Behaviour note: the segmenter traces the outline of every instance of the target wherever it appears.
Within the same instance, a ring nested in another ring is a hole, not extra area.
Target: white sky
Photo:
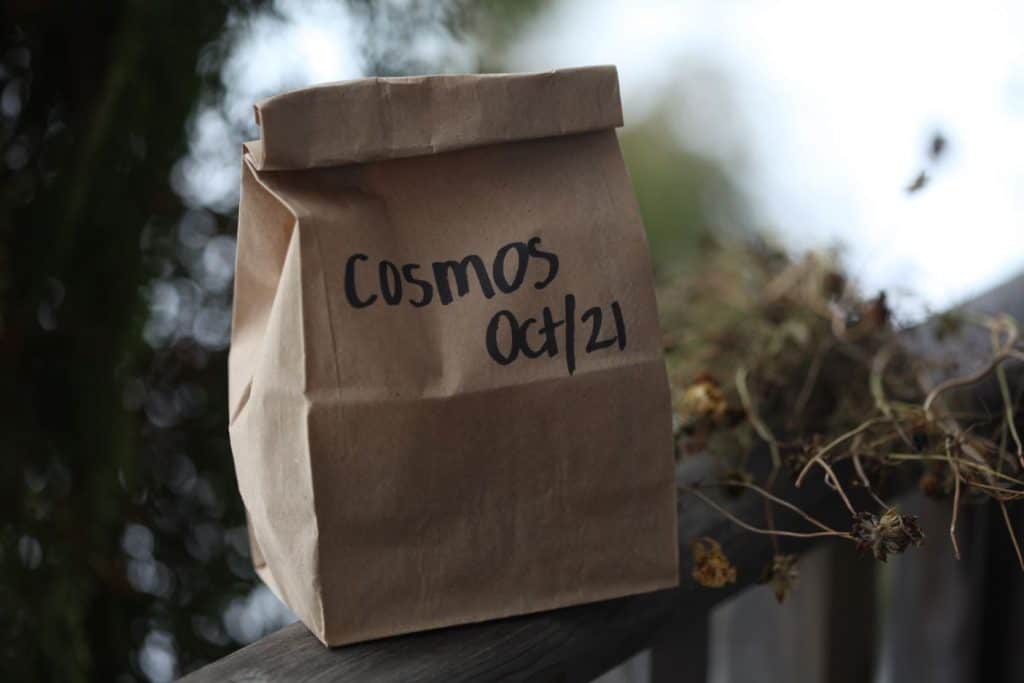
[[[667,94],[685,110],[681,141],[710,156],[734,161],[738,151],[747,151],[736,177],[771,225],[796,247],[829,245],[840,239],[848,248],[852,270],[867,286],[918,293],[930,306],[943,306],[988,287],[1024,268],[1024,7],[1021,3],[916,1],[844,3],[788,0],[715,0],[663,1],[563,0],[536,21],[512,52],[511,67],[526,70],[608,62],[619,66],[627,123],[640,120]],[[687,69],[709,65],[723,74],[733,112],[721,111],[721,100],[697,91],[676,92]],[[936,167],[933,182],[922,192],[910,196],[903,191],[924,164],[927,141],[937,127],[949,138],[948,155]]]
[[[582,64],[611,63],[619,67],[627,124],[640,121],[660,103],[679,114],[674,134],[691,149],[726,161],[763,220],[796,248],[846,244],[851,268],[867,287],[917,293],[934,308],[947,305],[1005,279],[1024,267],[1024,2],[873,1],[845,3],[810,0],[560,0],[541,13],[505,57],[510,70],[538,70]],[[195,119],[191,151],[176,170],[175,185],[194,205],[230,210],[237,200],[238,125],[251,123],[251,102],[284,89],[360,76],[364,71],[360,48],[367,34],[341,2],[276,0],[277,13],[237,19],[238,37],[223,73],[227,93],[223,106],[203,109]],[[426,22],[408,52],[433,54],[450,70],[473,68],[472,42],[456,42],[441,24]],[[903,190],[924,164],[927,141],[936,128],[949,138],[948,151],[926,190],[911,196]],[[722,76],[715,85],[691,78],[695,69]]]

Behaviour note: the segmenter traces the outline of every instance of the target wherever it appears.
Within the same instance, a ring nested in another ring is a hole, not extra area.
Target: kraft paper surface
[[[542,610],[675,586],[678,582],[675,487],[669,398],[646,239],[615,131],[622,118],[614,67],[596,67],[537,74],[370,79],[308,89],[272,98],[258,105],[262,141],[247,144],[243,159],[230,376],[230,432],[240,490],[249,516],[255,562],[260,575],[324,643],[334,645]]]

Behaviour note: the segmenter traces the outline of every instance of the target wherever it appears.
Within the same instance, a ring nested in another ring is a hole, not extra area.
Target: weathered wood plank
[[[938,683],[969,683],[975,681],[1016,683],[1024,678],[1024,651],[1020,646],[1024,625],[1024,579],[1008,536],[1000,509],[992,503],[965,507],[960,516],[957,531],[963,559],[955,560],[947,536],[950,519],[949,501],[936,502],[915,494],[902,499],[906,509],[919,515],[931,542],[918,552],[894,558],[889,577],[881,672],[882,681],[926,680]],[[1018,504],[1010,508],[1018,533],[1024,523],[1024,513]]]
[[[984,531],[987,548],[983,573],[980,573],[979,587],[973,597],[973,605],[979,616],[976,637],[978,643],[976,664],[972,671],[973,677],[962,679],[1001,683],[1018,683],[1024,679],[1024,578],[1007,533],[1001,511],[996,505],[988,504],[981,521],[986,524]],[[1009,508],[1011,518],[1020,543],[1020,535],[1024,529],[1024,509],[1018,504]]]
[[[671,621],[656,634],[651,644],[650,660],[651,666],[649,683],[705,683],[708,679],[709,642],[710,636],[709,615],[698,615],[677,611]]]
[[[773,552],[768,538],[743,531],[690,496],[681,504],[679,535],[683,582],[677,589],[526,616],[409,635],[334,649],[325,649],[301,624],[292,625],[184,678],[187,683],[259,681],[454,681],[520,680],[565,682],[588,681],[643,648],[678,613],[694,615],[693,619],[705,619],[710,607],[756,581]],[[690,578],[690,541],[703,535],[718,539],[739,571],[739,583],[727,589],[713,591],[697,587]],[[780,493],[830,525],[846,527],[850,517],[834,495],[820,481],[797,490],[783,487]],[[978,304],[981,311],[1005,310],[1024,318],[1024,276],[986,295]],[[679,472],[682,482],[697,482],[708,476],[712,464],[703,457],[688,459]],[[730,507],[740,515],[760,523],[763,508],[759,500],[746,496]],[[799,521],[779,510],[776,521],[781,526],[801,527]],[[790,543],[792,551],[805,550],[811,543]],[[766,462],[768,457],[753,457],[752,462]]]
[[[835,683],[872,681],[874,640],[874,560],[858,556],[850,543],[830,543],[803,556],[799,561],[800,581],[798,588],[780,606],[769,587],[753,588],[717,607],[711,615],[712,629],[711,683],[740,683],[756,680],[814,683],[825,681]]]
[[[955,560],[948,538],[950,519],[950,501],[933,501],[915,492],[900,501],[906,511],[918,516],[927,541],[918,551],[890,559],[885,586],[883,637],[881,660],[881,680],[898,682],[912,680],[930,681],[936,683],[965,683],[977,680],[997,680],[978,678],[978,667],[982,634],[982,584],[986,564],[989,508],[969,506],[962,511],[958,526],[962,560]]]
[[[826,669],[823,679],[833,683],[861,683],[874,680],[876,659],[876,564],[875,559],[858,554],[852,544],[836,543],[830,550],[826,577],[828,594],[826,630]]]
[[[880,680],[887,681],[920,680],[954,683],[973,681],[1024,681],[1021,665],[1024,652],[1019,646],[1024,614],[1024,583],[998,507],[992,504],[963,506],[957,524],[962,560],[955,560],[948,536],[951,511],[951,501],[934,501],[916,493],[902,499],[907,512],[918,515],[928,542],[919,551],[891,559],[887,574]],[[971,305],[972,310],[986,313],[1007,312],[1024,321],[1024,278],[1018,278],[985,295]],[[990,339],[980,332],[959,345],[960,352],[952,359],[958,362],[962,373],[975,369],[990,350]],[[993,381],[976,388],[974,396],[984,411],[997,415],[1003,404]],[[1019,502],[1009,506],[1019,536],[1024,519]],[[1007,366],[1014,376],[1021,377],[1019,364]]]

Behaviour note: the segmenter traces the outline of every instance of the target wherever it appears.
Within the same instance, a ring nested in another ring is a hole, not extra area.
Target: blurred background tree
[[[169,184],[172,167],[187,150],[187,121],[201,92],[219,87],[215,78],[196,69],[199,56],[222,32],[230,5],[222,2],[129,3],[7,3],[3,22],[0,73],[0,147],[3,156],[0,207],[0,487],[0,666],[6,680],[107,681],[136,677],[147,667],[157,673],[164,663],[138,660],[148,641],[151,661],[172,645],[184,663],[220,655],[232,643],[219,626],[225,603],[251,586],[239,505],[230,493],[234,484],[224,424],[225,353],[185,341],[154,349],[141,335],[149,315],[145,285],[157,274],[186,276],[172,248],[187,209]],[[211,235],[231,230],[229,220],[219,218],[203,228]]]
[[[254,135],[246,101],[241,109],[226,100],[233,48],[242,39],[264,40],[283,19],[280,7],[242,0],[154,2],[124,1],[93,4],[14,1],[5,5],[0,50],[0,519],[0,667],[6,680],[99,681],[168,680],[261,636],[290,618],[254,577],[226,431],[226,367],[234,241],[234,191],[209,192],[235,184],[194,171],[211,153],[237,168],[238,140]],[[384,75],[501,66],[501,49],[540,4],[491,1],[471,10],[464,4],[427,2],[379,3],[354,0],[344,8],[366,38],[359,49],[363,74]],[[735,202],[735,192],[715,165],[666,144],[655,123],[633,130],[623,138],[661,270],[684,258],[708,224],[709,195],[721,206]],[[410,49],[426,25],[439,35],[476,37],[453,53]],[[263,85],[271,90],[306,85],[287,72]]]

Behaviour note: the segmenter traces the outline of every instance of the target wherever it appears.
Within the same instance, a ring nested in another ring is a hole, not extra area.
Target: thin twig
[[[741,365],[736,371],[735,382],[741,403],[753,428],[769,447],[774,468],[780,468],[782,463],[777,440],[760,418],[750,394],[746,383],[747,373],[746,367]]]
[[[869,387],[876,406],[892,423],[903,442],[910,447],[911,441],[894,415],[892,408],[885,394],[884,385],[884,373],[893,353],[894,345],[891,341],[882,347],[873,359],[869,379]]]
[[[774,509],[770,497],[764,497],[763,500],[765,512],[765,517],[767,528],[771,531],[775,531]],[[770,494],[780,470],[779,468],[773,468],[765,484],[765,490]],[[773,555],[779,555],[781,552],[778,536],[772,535],[771,540],[773,551]]]
[[[1004,462],[1010,462],[1017,464],[1007,453],[1007,443],[1009,436],[1007,422],[1005,416],[1000,427],[999,441],[997,451],[998,456],[996,470],[1002,472]]]
[[[812,359],[805,380],[794,404],[792,420],[802,415],[815,385],[823,363],[824,358],[828,350],[832,346],[830,342],[826,340],[819,344]]]
[[[960,503],[960,472],[952,456],[949,444],[949,440],[947,438],[946,447],[946,453],[949,464],[954,475],[954,496],[953,507],[949,532],[952,543],[955,559],[960,560],[961,558],[959,547],[956,534],[956,529]]]
[[[931,409],[932,403],[943,393],[951,389],[976,383],[988,375],[996,367],[1005,360],[1016,355],[1012,349],[1003,349],[992,357],[983,367],[973,373],[948,379],[935,386],[928,394],[923,404],[923,408],[930,421],[934,419]]]
[[[684,486],[682,490],[693,494],[738,526],[754,533],[799,538],[813,538],[829,536],[836,536],[853,541],[852,535],[845,532],[829,531],[809,532],[799,532],[776,530],[769,530],[756,527],[742,520],[694,487]]]
[[[836,474],[829,464],[821,459],[818,463],[820,467],[825,470],[825,483],[835,490],[839,495],[852,516],[856,516],[856,510],[850,501]]]
[[[1011,501],[1024,498],[1024,491],[1016,490],[972,480],[967,480],[965,477],[965,481],[969,486],[978,488],[993,492],[993,498],[997,500]]]
[[[994,477],[1008,481],[1024,487],[1024,480],[1019,479],[1005,473],[994,470],[986,465],[962,459],[957,459],[960,466],[973,468]],[[886,459],[901,461],[939,461],[948,462],[948,458],[944,455],[930,454],[912,454],[894,453],[886,455]]]
[[[999,501],[1000,506],[1005,524],[1016,554],[1021,570],[1024,571],[1024,558],[1013,527],[1005,502]]]
[[[996,374],[1004,406],[1005,416],[1005,423],[1007,426],[1015,444],[1018,462],[1023,470],[1024,468],[1024,446],[1018,433],[1016,426],[1016,417],[1014,408],[1004,367],[1000,365],[996,369]]]
[[[737,486],[754,491],[765,498],[765,499],[780,505],[796,513],[812,524],[822,530],[832,532],[838,534],[839,531],[830,527],[813,517],[808,513],[792,503],[778,497],[772,494],[768,491],[752,483],[736,481],[725,484],[716,484],[721,488]]]
[[[795,485],[799,487],[807,473],[815,462],[820,460],[828,452],[840,444],[875,425],[886,420],[883,418],[874,418],[868,420],[857,427],[840,436],[817,451],[808,463],[803,467],[796,480]]]
[[[862,466],[859,455],[855,453],[852,456],[855,470],[863,485],[867,491],[878,504],[883,508],[887,508],[890,506],[876,494]]]

